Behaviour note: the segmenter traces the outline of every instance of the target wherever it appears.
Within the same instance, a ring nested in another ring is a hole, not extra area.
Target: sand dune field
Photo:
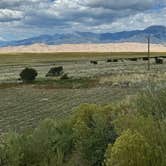
[[[14,53],[16,52],[21,53],[25,52],[30,53],[35,52],[33,53],[38,53],[43,52],[41,53],[52,52],[146,52],[147,50],[147,44],[145,43],[111,43],[107,44],[72,44],[54,45],[36,44],[31,45],[27,46],[6,47],[4,47],[0,48],[0,53]],[[151,51],[154,52],[166,52],[166,45],[156,44],[151,44]]]

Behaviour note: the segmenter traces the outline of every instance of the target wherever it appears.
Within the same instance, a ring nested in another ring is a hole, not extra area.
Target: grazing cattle
[[[113,59],[113,62],[118,62],[118,59]]]
[[[156,57],[155,60],[156,64],[163,64],[164,63],[163,59],[159,58]]]
[[[63,74],[63,67],[61,66],[57,67],[52,67],[46,75],[46,77],[61,76],[59,75]]]
[[[108,59],[107,62],[112,62],[112,59]]]
[[[130,61],[137,61],[139,59],[137,58],[129,58]]]
[[[142,60],[144,61],[148,61],[150,59],[147,57],[143,57]]]
[[[165,59],[166,57],[166,56],[161,56],[161,58]]]
[[[155,59],[155,63],[158,64],[163,64],[164,60],[163,62],[163,59],[159,58],[156,57]]]
[[[125,61],[126,61],[130,60],[127,58],[122,59]]]
[[[90,61],[91,64],[97,65],[99,63],[96,61]]]

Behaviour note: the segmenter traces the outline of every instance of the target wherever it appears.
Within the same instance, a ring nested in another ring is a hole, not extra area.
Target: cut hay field
[[[147,53],[59,53],[51,54],[0,54],[0,133],[5,132],[12,129],[12,130],[21,131],[35,126],[42,120],[50,117],[63,118],[72,113],[74,107],[75,107],[82,103],[88,103],[107,104],[115,100],[121,100],[135,95],[140,91],[150,85],[156,84],[160,87],[166,87],[166,59],[164,59],[164,64],[156,65],[154,59],[151,59],[151,71],[147,71],[147,62],[140,59],[137,61],[131,61],[127,60],[108,63],[106,59],[111,58],[138,57],[144,57]],[[35,83],[26,85],[18,83],[19,74],[24,67],[33,67],[38,71],[39,75]],[[64,72],[68,74],[70,78],[69,80],[61,81],[57,80],[60,78],[46,78],[45,75],[52,66],[64,66]],[[152,56],[165,56],[166,53],[152,53]],[[98,60],[98,65],[90,64],[90,60]]]

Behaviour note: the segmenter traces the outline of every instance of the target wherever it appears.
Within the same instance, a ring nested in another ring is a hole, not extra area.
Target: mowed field
[[[154,58],[150,59],[151,66],[151,70],[147,72],[147,61],[143,61],[142,59],[138,59],[137,61],[123,60],[124,58],[133,57],[143,57],[147,56],[146,53],[54,53],[48,54],[0,54],[0,133],[10,130],[22,131],[34,127],[42,120],[46,118],[64,118],[71,114],[75,107],[83,103],[109,104],[113,101],[125,99],[136,95],[137,93],[151,85],[151,86],[156,85],[161,88],[166,86],[166,58],[163,64],[155,64]],[[19,73],[26,67],[34,67],[38,72],[38,76],[36,82],[33,84],[24,84],[18,83]],[[69,80],[60,81],[59,78],[46,78],[45,75],[50,68],[56,66],[64,66],[64,72],[67,73],[70,78]],[[151,56],[166,56],[166,53],[152,53]],[[108,62],[106,61],[111,58],[116,58],[120,60],[117,62]],[[95,60],[99,63],[96,65],[90,63],[90,60]]]

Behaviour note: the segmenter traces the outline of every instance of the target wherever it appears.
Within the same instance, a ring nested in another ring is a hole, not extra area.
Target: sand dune
[[[147,44],[139,43],[110,43],[108,44],[72,44],[54,45],[36,44],[35,44],[28,46],[7,47],[0,48],[0,53],[21,53],[25,52],[30,53],[34,52],[35,53],[58,52],[146,52],[147,50]],[[151,44],[151,51],[154,52],[166,52],[166,45],[156,44]]]

